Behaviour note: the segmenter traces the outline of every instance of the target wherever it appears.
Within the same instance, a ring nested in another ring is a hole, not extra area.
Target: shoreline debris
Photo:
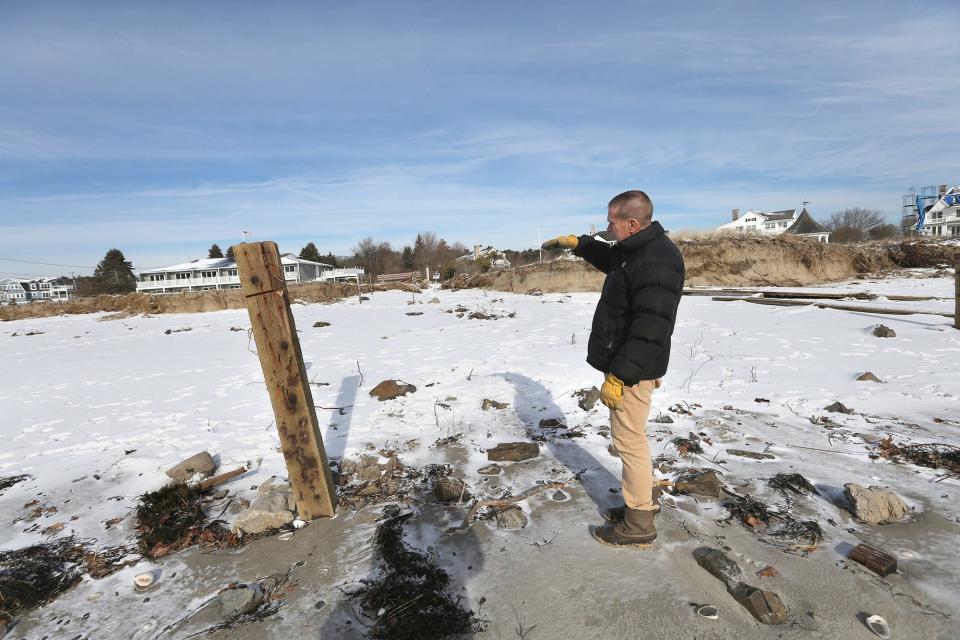
[[[789,514],[771,510],[761,501],[751,497],[732,494],[733,497],[722,504],[731,513],[727,520],[735,518],[744,526],[759,535],[761,540],[786,551],[798,550],[805,552],[813,551],[823,538],[823,531],[818,522],[812,520],[802,521]]]
[[[451,576],[426,554],[410,547],[403,540],[404,526],[414,516],[412,512],[402,513],[398,505],[388,505],[374,535],[375,556],[382,566],[381,575],[376,578],[363,579],[361,588],[346,594],[352,599],[359,600],[360,614],[375,621],[368,631],[370,637],[385,640],[412,640],[420,638],[441,638],[482,631],[486,626],[473,612],[462,607],[459,598],[454,599],[448,592]]]
[[[848,557],[849,559],[862,565],[882,577],[889,575],[897,571],[897,559],[891,554],[878,548],[864,543],[860,543],[849,552]]]
[[[896,444],[890,436],[880,441],[879,446],[879,455],[897,463],[905,461],[915,465],[935,469],[943,468],[960,477],[960,447],[942,443]]]
[[[206,515],[200,490],[183,484],[173,484],[156,491],[144,493],[140,496],[136,510],[136,519],[140,550],[148,558],[157,559],[197,544],[219,548],[240,545],[239,538],[225,528],[221,520],[209,520]]]
[[[516,503],[538,494],[547,489],[562,489],[566,487],[566,484],[562,482],[548,482],[534,486],[519,494],[498,499],[479,500],[470,509],[460,525],[446,529],[445,533],[455,533],[468,529],[482,510],[495,508],[498,512],[506,509]]]
[[[709,573],[724,583],[729,594],[759,621],[765,624],[778,625],[786,623],[788,611],[778,594],[749,585],[742,580],[743,572],[737,563],[720,550],[706,547],[701,547],[693,552],[696,562]]]

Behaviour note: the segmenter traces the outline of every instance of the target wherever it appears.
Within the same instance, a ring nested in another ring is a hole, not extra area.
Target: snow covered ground
[[[462,519],[463,508],[430,511],[412,538],[437,548],[470,598],[487,597],[488,638],[516,637],[513,613],[524,592],[516,583],[551,584],[558,578],[572,588],[591,571],[640,575],[654,565],[661,581],[681,562],[671,590],[630,583],[631,597],[658,597],[678,637],[731,637],[773,637],[711,583],[689,558],[698,530],[713,544],[729,544],[743,561],[773,557],[794,571],[761,585],[778,591],[791,608],[792,633],[871,637],[855,616],[868,602],[881,606],[897,637],[936,637],[946,614],[960,613],[956,595],[960,590],[960,480],[943,472],[869,458],[870,443],[891,434],[896,442],[960,442],[960,335],[947,318],[931,314],[890,316],[802,307],[775,307],[684,297],[674,338],[670,372],[654,398],[653,416],[670,415],[673,424],[650,424],[654,453],[678,454],[669,440],[695,431],[707,434],[704,459],[684,458],[682,463],[721,470],[729,487],[778,503],[764,481],[778,471],[801,472],[821,493],[799,507],[822,524],[827,537],[819,550],[802,559],[750,543],[753,537],[732,523],[711,534],[725,511],[714,501],[683,497],[660,519],[661,544],[644,558],[594,544],[585,525],[598,522],[597,510],[615,503],[619,464],[598,428],[609,423],[602,405],[584,413],[572,393],[603,381],[583,360],[597,293],[524,295],[465,290],[422,293],[376,292],[367,303],[350,299],[327,305],[295,305],[294,311],[316,405],[348,410],[317,410],[327,452],[332,459],[390,446],[408,466],[452,461],[480,494],[530,488],[538,479],[573,479],[566,504],[538,498],[523,503],[532,525],[519,533],[498,531],[486,522],[473,525],[487,562],[481,569],[452,558],[439,530]],[[234,498],[251,498],[264,479],[286,473],[245,310],[102,321],[103,314],[8,322],[0,326],[1,477],[28,473],[30,478],[0,494],[0,549],[12,549],[49,539],[42,530],[63,522],[60,533],[111,545],[132,540],[135,498],[166,483],[164,470],[199,450],[214,453],[223,471],[245,464],[253,471],[228,486]],[[246,570],[289,556],[293,544],[265,538],[242,550],[205,555],[189,552],[162,561],[164,575],[148,602],[132,590],[131,577],[148,563],[82,585],[22,621],[9,637],[154,637],[157,632]],[[329,564],[299,578],[327,594],[325,607],[315,608],[316,594],[293,597],[284,614],[242,637],[282,636],[296,629],[316,629],[311,637],[350,637],[335,587],[369,572],[370,517],[342,513],[333,521],[311,523],[294,541],[313,535]],[[618,581],[611,579],[607,613],[621,622],[570,617],[567,592],[523,599],[544,637],[603,637],[604,628],[631,629],[649,619],[618,608]],[[541,456],[492,481],[477,474],[495,443],[525,439],[544,417],[583,427],[587,437],[545,442]],[[831,502],[848,482],[889,486],[914,509],[907,523],[879,527],[858,524]],[[953,311],[953,280],[915,271],[896,278],[812,289],[937,296],[939,301],[869,303],[947,313]],[[845,550],[864,539],[899,556],[901,572],[883,585],[844,563]],[[726,627],[703,628],[685,605],[707,594],[721,605]],[[382,403],[367,394],[378,381],[395,378],[417,385],[417,393]],[[839,427],[814,423],[835,400],[858,412],[828,415]],[[767,451],[777,458],[760,461],[726,455],[727,448]],[[506,317],[478,321],[447,312],[460,306]],[[549,555],[552,547],[590,560],[589,570]],[[436,440],[463,433],[456,451],[431,446]],[[32,521],[23,505],[35,499],[50,510]],[[896,338],[876,338],[870,332],[880,322],[896,330]],[[484,398],[510,403],[507,410],[481,411]],[[543,548],[529,546],[556,531],[557,543]],[[883,383],[854,381],[864,370],[874,372]],[[527,574],[508,576],[511,564],[527,566]],[[592,585],[587,585],[596,611],[604,610]],[[691,410],[690,415],[667,410],[678,405]]]

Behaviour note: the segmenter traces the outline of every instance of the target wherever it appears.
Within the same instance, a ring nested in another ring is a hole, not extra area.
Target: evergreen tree
[[[230,259],[234,259],[235,257],[233,246],[229,246],[225,257]]]
[[[408,269],[416,269],[416,265],[412,248],[408,245],[403,247],[401,254],[401,261],[403,268]]]
[[[321,257],[317,248],[313,242],[309,242],[306,246],[303,247],[299,254],[299,258],[315,262],[322,262]]]
[[[96,288],[99,293],[119,294],[132,292],[136,290],[136,278],[132,271],[132,263],[126,260],[124,254],[118,249],[111,249],[106,253],[104,258],[98,263],[93,276],[96,281]]]
[[[210,248],[208,254],[208,258],[224,258],[224,254],[218,244],[213,244]]]
[[[331,252],[326,255],[320,257],[320,262],[326,264],[333,266],[331,267],[339,268],[338,259]]]

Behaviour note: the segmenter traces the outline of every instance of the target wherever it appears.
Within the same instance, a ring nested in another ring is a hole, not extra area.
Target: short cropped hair
[[[615,216],[621,219],[637,219],[641,221],[648,221],[652,220],[653,208],[653,204],[651,200],[644,191],[636,190],[630,190],[615,196],[609,203],[609,208],[615,212]]]

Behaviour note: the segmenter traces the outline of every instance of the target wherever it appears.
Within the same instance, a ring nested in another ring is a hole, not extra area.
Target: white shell
[[[281,541],[287,541],[293,538],[293,532],[289,531],[281,533],[276,538]]]
[[[134,578],[134,583],[136,588],[140,590],[146,589],[151,586],[154,582],[154,577],[152,573],[148,572],[137,574]]]
[[[296,520],[293,520],[292,524],[294,528],[299,529],[303,528],[307,524],[304,520],[298,519],[294,519]]]
[[[872,615],[867,617],[865,621],[867,626],[873,633],[881,638],[888,639],[890,638],[890,629],[888,624],[885,619],[878,615]]]
[[[712,605],[702,605],[696,609],[696,613],[701,617],[712,620],[718,619],[719,615],[719,611],[717,607]]]

